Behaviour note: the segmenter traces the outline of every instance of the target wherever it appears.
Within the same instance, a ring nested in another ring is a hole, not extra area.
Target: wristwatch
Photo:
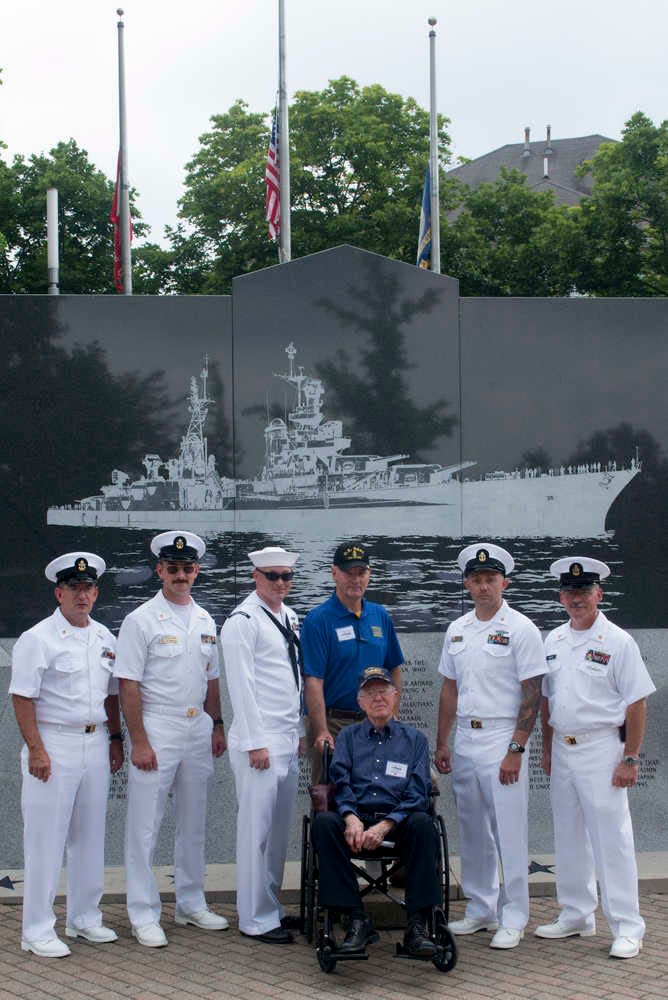
[[[521,754],[525,752],[525,747],[519,743],[515,741],[511,741],[508,746],[508,751],[512,753],[519,753]]]
[[[640,758],[632,755],[625,755],[623,758],[623,763],[627,765],[639,766],[641,762]]]

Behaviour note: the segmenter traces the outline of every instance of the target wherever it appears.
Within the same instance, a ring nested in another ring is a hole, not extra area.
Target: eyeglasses
[[[256,566],[257,571],[272,582],[276,582],[280,580],[284,582],[291,582],[294,576],[294,572],[290,570],[279,573],[274,571],[265,571],[257,567]]]
[[[165,568],[169,574],[174,575],[182,571],[187,575],[191,575],[195,572],[196,566],[195,564],[168,564]]]

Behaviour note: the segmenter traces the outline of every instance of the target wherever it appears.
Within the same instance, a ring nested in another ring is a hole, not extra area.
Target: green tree
[[[594,183],[591,197],[583,200],[579,209],[586,253],[582,255],[577,280],[579,290],[595,295],[664,296],[668,293],[668,120],[656,127],[644,113],[636,112],[626,124],[621,142],[601,144],[593,160],[580,165],[580,174],[592,173]]]
[[[462,295],[511,296],[545,296],[568,295],[574,288],[576,262],[582,251],[582,241],[576,213],[567,207],[554,205],[552,192],[535,192],[526,186],[526,177],[514,169],[501,168],[500,176],[495,182],[463,191],[461,205],[455,220],[443,227],[441,232],[442,270],[458,278]]]
[[[428,148],[429,116],[413,99],[391,94],[378,85],[363,87],[344,77],[333,81],[322,91],[297,93],[290,111],[292,256],[296,257],[346,243],[414,263],[420,199]],[[224,114],[212,117],[212,129],[200,138],[200,148],[186,168],[185,193],[179,204],[183,223],[169,234],[173,256],[170,280],[178,292],[230,292],[232,276],[277,263],[277,247],[268,240],[264,206],[264,176],[269,134],[268,115],[249,112],[244,102],[239,100]],[[443,164],[447,162],[449,140],[445,127],[447,119],[440,119],[440,138]],[[451,186],[444,181],[444,206]]]
[[[46,291],[47,276],[46,217],[46,192],[49,187],[57,187],[59,194],[60,289],[64,293],[113,293],[113,230],[109,218],[114,183],[89,161],[87,152],[71,139],[55,146],[47,155],[15,156],[11,163],[0,166],[0,231],[4,234],[6,245],[0,268],[0,291],[7,293],[41,293]],[[146,224],[133,220],[135,236],[141,237],[147,230]]]

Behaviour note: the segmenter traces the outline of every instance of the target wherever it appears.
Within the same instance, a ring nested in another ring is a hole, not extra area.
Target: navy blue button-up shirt
[[[330,769],[330,780],[335,784],[335,803],[339,814],[379,814],[398,824],[412,813],[429,811],[428,796],[430,784],[430,770],[428,742],[424,734],[409,725],[393,720],[378,731],[367,720],[344,728],[338,735]]]

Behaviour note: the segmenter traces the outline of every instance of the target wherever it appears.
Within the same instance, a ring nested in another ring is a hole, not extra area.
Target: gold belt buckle
[[[472,729],[481,729],[483,728],[483,724],[481,720],[477,719],[473,719],[470,721],[470,725]]]
[[[195,708],[192,707],[187,709],[186,714],[187,718],[193,718],[197,716],[198,712],[199,711]]]
[[[573,745],[577,745],[577,738],[574,736],[565,736],[564,738],[564,742],[568,745],[572,746]]]
[[[96,724],[89,724],[85,726],[84,731],[87,734],[94,733],[96,730]]]

